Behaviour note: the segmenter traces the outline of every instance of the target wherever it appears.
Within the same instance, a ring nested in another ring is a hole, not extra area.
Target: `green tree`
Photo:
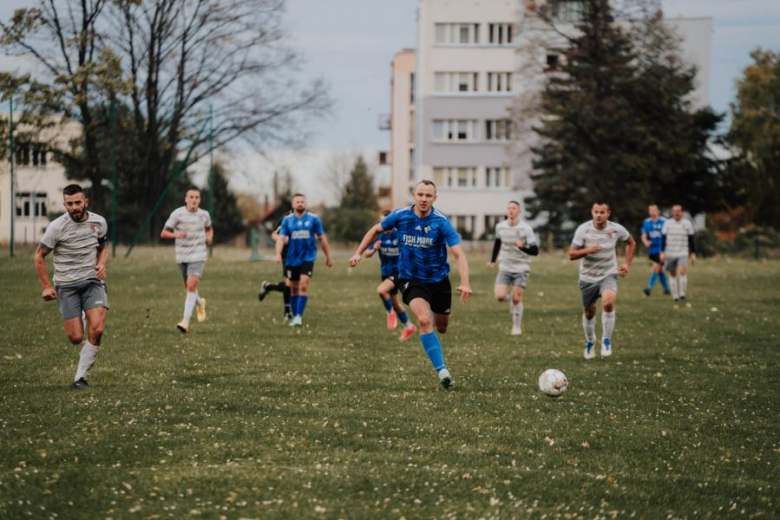
[[[363,157],[359,155],[356,159],[348,180],[343,186],[338,207],[327,209],[324,216],[328,231],[334,240],[345,242],[356,242],[361,240],[367,230],[376,220],[376,216],[379,208],[376,194],[373,183],[373,178]]]
[[[215,162],[213,174],[214,211],[211,216],[215,235],[214,239],[215,243],[226,243],[246,229],[236,196],[230,189],[228,183],[228,175],[221,162]],[[202,198],[201,207],[209,211],[210,193],[209,188],[202,190]]]
[[[751,209],[755,223],[780,229],[780,53],[756,49],[750,54],[754,61],[744,69],[743,75],[737,82],[737,97],[731,105],[732,120],[728,138],[736,153],[732,166],[740,177],[747,207]]]
[[[706,210],[717,202],[712,181],[719,171],[708,155],[709,139],[721,118],[707,109],[693,110],[688,96],[694,89],[695,70],[683,64],[677,56],[675,41],[662,25],[660,13],[624,29],[616,22],[610,0],[583,0],[583,17],[574,36],[569,38],[560,69],[551,74],[541,99],[541,123],[535,128],[541,143],[534,147],[534,197],[529,204],[532,215],[543,214],[548,218],[545,230],[559,233],[573,223],[586,219],[594,199],[605,199],[611,201],[613,218],[636,230],[645,215],[647,203],[657,201],[661,204],[682,203],[694,211]]]

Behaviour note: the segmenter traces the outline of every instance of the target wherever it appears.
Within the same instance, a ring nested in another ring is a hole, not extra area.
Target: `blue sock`
[[[666,275],[662,272],[663,273],[658,273],[658,276],[661,282],[664,292],[670,292],[670,287],[669,289],[668,281]]]
[[[431,332],[431,333],[420,335],[422,345],[434,368],[437,372],[445,367],[443,354],[439,340],[435,332]]]
[[[390,299],[386,300],[382,300],[383,304],[383,305],[389,314],[392,310],[392,300]]]
[[[302,316],[308,299],[308,296],[299,296],[298,299],[297,308],[297,312],[295,313],[299,316]]]
[[[296,295],[292,295],[290,299],[290,305],[293,316],[299,315],[298,314],[298,301],[300,297]]]
[[[658,277],[658,273],[653,272],[650,277],[647,288],[648,290],[652,290],[656,282]]]
[[[408,317],[405,311],[402,311],[399,315],[398,313],[398,317],[401,322],[401,323],[405,325],[408,321]]]

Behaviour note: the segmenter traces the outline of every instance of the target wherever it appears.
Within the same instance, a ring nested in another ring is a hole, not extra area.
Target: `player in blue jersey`
[[[400,245],[398,286],[402,292],[403,300],[410,308],[417,319],[421,334],[420,338],[424,349],[437,373],[441,385],[447,390],[452,384],[452,377],[445,363],[439,339],[435,331],[445,333],[448,326],[452,292],[448,275],[450,270],[447,260],[447,246],[449,246],[457,263],[461,281],[456,290],[461,293],[460,299],[463,304],[467,303],[472,291],[470,287],[468,262],[462,247],[460,237],[446,216],[432,206],[437,197],[435,184],[428,180],[422,180],[414,187],[414,205],[393,212],[369,230],[354,254],[349,260],[349,265],[354,268],[359,262],[364,251],[374,242],[380,233],[393,229],[397,231]]]
[[[377,241],[369,246],[365,254],[367,258],[372,257],[378,250],[381,264],[381,273],[382,281],[377,288],[377,292],[387,312],[387,330],[395,330],[398,319],[405,326],[399,339],[405,341],[409,339],[417,329],[409,319],[398,299],[396,282],[398,278],[399,240],[397,232],[393,229],[382,233]],[[384,219],[392,212],[385,210],[382,214]]]
[[[657,280],[660,280],[665,294],[666,295],[670,294],[670,289],[665,275],[663,271],[663,267],[660,257],[662,250],[662,231],[665,220],[661,215],[657,205],[651,204],[648,209],[650,216],[643,223],[641,233],[641,239],[648,251],[652,271],[647,286],[644,290],[645,296],[650,296],[652,290]]]
[[[326,265],[329,269],[333,264],[329,245],[321,222],[318,216],[307,211],[305,195],[295,194],[292,199],[293,213],[284,218],[280,227],[276,244],[276,263],[282,262],[282,251],[286,243],[288,248],[284,263],[287,278],[290,284],[291,292],[291,299],[290,303],[293,317],[288,326],[294,327],[302,325],[302,317],[308,298],[308,290],[317,252],[317,243],[319,242],[326,257]]]

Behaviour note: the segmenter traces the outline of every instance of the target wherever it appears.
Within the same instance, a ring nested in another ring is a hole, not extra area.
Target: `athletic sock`
[[[187,292],[184,309],[183,322],[189,323],[192,313],[196,303],[197,296],[197,292]]]
[[[387,300],[382,300],[383,305],[386,310],[389,313],[393,313],[392,300],[390,299]]]
[[[595,316],[590,320],[583,314],[582,320],[585,337],[587,342],[594,343],[596,339],[595,334],[595,330],[596,320]]]
[[[304,312],[308,298],[308,296],[303,296],[303,295],[298,297],[297,309],[295,314],[298,316],[302,316]]]
[[[86,377],[90,368],[91,368],[100,349],[100,346],[93,345],[87,340],[82,347],[77,371],[73,381],[75,381]]]
[[[658,273],[654,272],[650,276],[647,287],[648,291],[652,290],[658,278]]]
[[[201,306],[202,304],[202,300],[197,291],[195,292],[196,296],[196,303],[195,301],[196,306]]]
[[[679,293],[681,297],[685,297],[687,292],[687,274],[685,275],[679,275]]]
[[[408,318],[408,317],[405,311],[402,311],[402,312],[398,314],[398,318],[401,322],[401,323],[405,325],[408,323],[409,323]]]
[[[284,286],[283,295],[285,315],[292,315],[291,302],[291,289],[285,284]]]
[[[616,319],[615,311],[610,312],[602,311],[602,339],[611,341],[611,337],[613,333]]]
[[[300,296],[295,295],[291,295],[290,302],[291,312],[292,310],[292,315],[294,316],[298,315],[298,301],[300,297]]]
[[[285,292],[285,289],[289,289],[285,281],[281,281],[276,284],[269,284],[268,288],[275,291],[281,292]]]
[[[523,312],[523,302],[513,305],[512,309],[513,321],[513,325],[518,327],[521,325]]]
[[[674,299],[677,299],[678,297],[677,277],[670,277],[671,293]]]
[[[670,288],[665,273],[661,272],[662,273],[658,273],[658,277],[665,292],[670,292]]]
[[[439,340],[435,332],[431,332],[420,336],[422,345],[434,368],[437,372],[445,367],[443,354]]]

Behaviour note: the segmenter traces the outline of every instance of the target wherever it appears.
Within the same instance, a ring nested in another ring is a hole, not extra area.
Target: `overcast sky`
[[[397,51],[415,45],[416,13],[419,0],[288,0],[288,25],[294,46],[305,55],[306,63],[303,73],[308,77],[323,77],[329,84],[336,103],[331,119],[316,126],[307,165],[296,158],[301,169],[313,175],[331,149],[369,151],[389,147],[390,134],[378,129],[378,117],[390,110],[390,62]],[[734,83],[750,60],[749,53],[756,47],[780,51],[780,0],[662,0],[666,17],[712,17],[714,25],[711,74],[709,80],[709,102],[718,111],[726,111],[734,95]],[[36,5],[35,0],[0,0],[0,18],[7,20],[15,8]],[[12,65],[10,61],[0,58],[0,68]]]

